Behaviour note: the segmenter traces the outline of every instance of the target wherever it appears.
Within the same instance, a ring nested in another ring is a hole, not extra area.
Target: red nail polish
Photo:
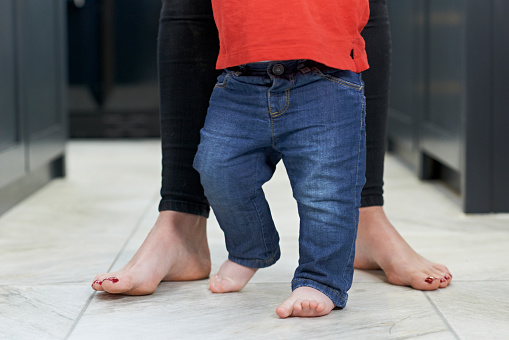
[[[110,277],[103,280],[105,280],[111,281],[112,283],[116,283],[120,280],[118,278],[114,277]]]
[[[429,284],[432,284],[435,279],[436,278],[431,277],[427,277],[424,281]]]
[[[101,285],[102,283],[102,281],[96,280],[95,280],[92,285],[95,284]]]
[[[447,275],[443,278],[446,280],[448,280],[452,278],[448,275]]]
[[[443,279],[440,279],[441,284],[442,283],[447,281],[447,279],[445,278],[441,278]]]

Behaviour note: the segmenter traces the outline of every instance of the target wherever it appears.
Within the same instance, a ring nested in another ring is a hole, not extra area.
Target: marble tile
[[[92,277],[110,267],[112,262],[140,222],[140,218],[150,209],[157,213],[156,203],[158,199],[159,181],[159,142],[95,143],[76,142],[69,145],[69,155],[68,178],[53,181],[0,218],[0,284],[41,284],[59,282],[63,283],[90,281]],[[131,152],[135,152],[135,158]]]
[[[133,229],[131,234],[125,243],[123,247],[109,268],[104,268],[100,271],[116,271],[122,267],[132,258],[147,236],[151,229],[153,227],[158,216],[158,212],[159,196],[158,198],[153,200],[151,205],[145,212],[139,220],[136,227]]]
[[[275,266],[258,271],[241,293],[213,294],[208,291],[206,281],[162,283],[154,295],[140,297],[118,296],[92,292],[90,281],[97,273],[120,268],[132,257],[150,230],[157,217],[158,192],[160,183],[160,143],[155,140],[133,141],[70,141],[68,148],[68,176],[51,183],[0,218],[0,339],[63,339],[76,320],[76,327],[69,339],[120,337],[126,339],[153,338],[188,339],[288,339],[297,337],[374,339],[471,339],[484,336],[490,339],[509,339],[506,322],[509,318],[505,293],[509,287],[509,271],[505,263],[509,255],[506,245],[509,238],[509,214],[466,215],[462,213],[456,196],[438,183],[420,181],[400,162],[389,154],[386,160],[386,210],[391,220],[412,247],[427,258],[447,265],[455,276],[450,288],[425,293],[390,285],[381,271],[356,271],[347,307],[322,318],[280,320],[274,313],[275,308],[290,292],[290,283],[298,258],[298,212],[283,165],[279,165],[273,179],[264,187],[281,239],[282,258]],[[227,257],[223,235],[212,213],[208,223],[208,235],[214,273]]]
[[[42,285],[38,286],[0,286],[0,339],[64,339],[91,295],[90,290],[85,287],[77,285]]]
[[[484,278],[478,278],[472,277],[470,281],[455,282],[448,288],[431,293],[427,293],[429,298],[447,321],[458,337],[465,340],[482,338],[489,339],[509,339],[509,301],[507,292],[509,291],[509,281],[494,281],[496,280],[483,281]]]
[[[58,213],[49,211],[33,209],[29,201],[18,211],[20,216],[12,215],[2,218],[2,225],[0,229],[0,270],[3,274],[0,278],[0,284],[28,284],[32,282],[51,283],[58,277],[61,282],[76,282],[88,272],[109,267],[120,250],[139,222],[140,217],[148,208],[153,195],[143,198],[137,198],[131,203],[124,199],[125,208],[114,212],[91,206],[88,213],[69,208],[61,207]],[[51,192],[49,187],[46,193]]]
[[[473,275],[477,277],[483,277],[488,280],[509,280],[509,269],[505,264],[505,259],[509,258],[509,249],[507,245],[509,238],[509,224],[503,217],[494,218],[494,215],[478,215],[474,216],[459,214],[453,217],[438,214],[430,218],[422,218],[417,212],[411,216],[402,218],[399,213],[390,214],[392,222],[411,246],[422,255],[433,261],[446,264],[453,274],[455,279],[469,279]]]
[[[69,339],[108,338],[121,334],[128,339],[151,338],[186,339],[275,339],[288,339],[304,337],[329,339],[346,338],[368,338],[387,339],[417,337],[440,339],[454,339],[449,329],[422,293],[405,288],[374,284],[361,284],[350,292],[350,302],[344,310],[335,310],[327,317],[307,319],[295,318],[280,320],[275,313],[275,309],[286,297],[290,292],[289,284],[277,283],[249,283],[241,293],[219,294],[211,294],[206,287],[206,281],[186,283],[163,283],[155,294],[145,297],[123,297],[97,294]]]
[[[450,235],[438,235],[436,234],[423,236],[419,241],[412,236],[406,236],[410,243],[424,256],[433,260],[444,263],[448,266],[454,276],[454,280],[471,280],[473,276],[477,279],[481,278],[484,280],[509,280],[509,269],[506,265],[506,259],[509,258],[509,250],[507,247],[509,237],[508,233],[492,232],[487,233],[457,233]]]

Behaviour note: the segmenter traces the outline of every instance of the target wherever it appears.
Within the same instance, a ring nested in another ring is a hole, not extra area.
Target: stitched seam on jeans
[[[315,68],[312,69],[314,70],[316,75],[320,77],[344,86],[352,89],[359,90],[359,91],[363,89],[363,85],[356,85],[343,80],[329,75],[323,74],[319,69]]]
[[[363,130],[362,129],[362,123],[361,128],[358,133],[358,143],[357,162],[356,166],[355,185],[353,189],[352,197],[354,197],[355,203],[357,202],[357,189],[359,178],[359,167],[361,155],[361,142]],[[364,110],[363,108],[365,104],[364,95],[360,92],[359,96],[362,102],[360,115],[362,120]],[[352,256],[355,256],[355,240],[351,246],[349,258],[350,260]],[[356,221],[354,217],[352,222],[354,226],[358,226],[358,216]],[[342,276],[344,279],[346,269],[346,266]],[[358,204],[353,204],[355,206]],[[357,231],[357,228],[354,229]]]
[[[270,119],[272,134],[271,132],[272,138],[272,146],[274,150],[276,146],[276,141],[274,125],[273,117],[271,116],[268,118]]]
[[[274,84],[272,84],[271,88],[268,90],[267,95],[268,112],[270,118],[272,116],[271,97],[271,91],[275,86],[275,81],[274,79]]]
[[[285,104],[282,110],[281,111],[273,112],[271,110],[271,101],[270,103],[271,94],[270,89],[268,94],[269,98],[268,97],[269,103],[269,113],[271,117],[276,118],[282,115],[288,110],[290,102],[290,90],[293,88],[294,84],[294,79],[293,75],[290,75],[291,78],[290,85],[286,90],[285,88]]]
[[[286,89],[285,92],[285,105],[281,111],[273,113],[271,113],[272,118],[276,118],[281,116],[282,115],[288,110],[289,104],[289,94],[290,90],[288,89]]]
[[[260,215],[260,212],[256,203],[255,199],[257,194],[258,180],[258,171],[259,161],[261,157],[261,154],[258,154],[256,160],[254,184],[253,186],[254,188],[253,197],[251,200],[256,210],[259,223],[261,229],[262,241],[264,245],[266,253],[269,253],[269,248],[267,245],[267,241],[265,235],[265,229],[263,223],[263,221]]]
[[[365,118],[365,114],[366,106],[365,108],[366,102],[362,97],[361,99],[362,103],[361,118],[361,124],[360,126],[362,130],[363,126],[363,122]]]
[[[223,88],[227,87],[230,75],[230,73],[228,73],[225,77],[225,78],[222,83],[218,83],[213,87],[218,88]]]

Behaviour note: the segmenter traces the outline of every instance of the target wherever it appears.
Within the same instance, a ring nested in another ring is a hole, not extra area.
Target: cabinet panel
[[[460,137],[461,115],[463,111],[464,76],[464,44],[465,10],[464,1],[460,0],[443,1],[439,0],[429,0],[428,5],[429,32],[428,37],[428,74],[429,80],[428,84],[429,104],[424,114],[421,129],[421,148],[438,160],[455,170],[460,170]]]
[[[65,0],[0,0],[0,215],[43,186],[53,178],[64,175],[66,126],[65,93],[66,82],[65,23]]]
[[[424,32],[424,22],[425,8],[424,1],[392,0],[388,7],[391,24],[392,46],[392,60],[393,70],[391,76],[391,91],[388,123],[389,127],[388,132],[391,146],[397,146],[402,155],[406,155],[407,161],[417,166],[417,153],[418,141],[417,134],[418,124],[424,110],[425,80],[423,64],[424,60],[423,56],[425,39]],[[396,17],[398,20],[391,19]]]
[[[56,1],[49,1],[52,5],[48,7],[48,1],[24,0],[25,6],[21,12],[23,16],[21,21],[25,23],[21,58],[23,65],[24,78],[25,110],[29,116],[35,115],[38,119],[28,119],[28,131],[31,135],[49,129],[56,123],[60,123],[60,114],[56,98],[59,74],[57,65],[58,53],[55,42],[57,23],[54,9]]]
[[[494,152],[493,159],[493,172],[492,176],[497,179],[496,185],[494,182],[493,206],[495,211],[509,211],[507,195],[509,190],[509,136],[508,132],[509,128],[509,99],[508,90],[509,68],[507,65],[509,58],[509,27],[506,20],[509,16],[509,2],[506,0],[494,0],[494,15],[493,26],[494,38],[493,42],[494,46],[493,86],[494,88],[493,95],[494,117],[491,123],[494,129],[493,136],[493,148]]]
[[[35,169],[58,157],[63,152],[66,129],[63,106],[65,95],[63,83],[65,64],[63,45],[65,28],[64,23],[64,12],[65,1],[57,0],[40,1],[36,0],[23,0],[19,2],[18,21],[22,23],[19,54],[22,84],[22,107],[27,120],[26,126],[27,132],[29,169]]]
[[[133,0],[129,1],[113,0],[87,0],[84,6],[80,7],[70,2],[68,7],[70,86],[69,91],[70,133],[72,137],[112,137],[116,138],[133,137],[159,137],[159,97],[157,71],[157,47],[158,23],[161,7],[161,1]]]
[[[396,15],[391,16],[393,38],[393,83],[391,87],[391,112],[403,112],[402,117],[412,116],[407,112],[417,112],[420,117],[406,120],[408,127],[407,131],[396,127],[389,121],[389,139],[394,151],[404,158],[409,158],[400,146],[407,140],[417,140],[417,146],[412,143],[412,150],[420,162],[415,168],[420,177],[441,179],[459,192],[465,213],[509,212],[509,202],[506,197],[509,190],[509,135],[507,131],[509,120],[507,112],[509,105],[509,69],[506,65],[509,58],[509,28],[506,23],[509,12],[509,2],[502,0],[479,1],[475,0],[424,0],[424,14],[421,21],[425,30],[422,56],[424,63],[412,65],[424,73],[423,77],[416,76],[416,70],[408,70],[406,58],[414,57],[402,45],[412,43],[400,38],[405,35],[398,30],[408,29],[407,18],[413,16],[414,10],[411,4],[423,4],[422,0],[389,0],[388,5]],[[405,100],[412,85],[424,83],[422,103],[415,99]],[[406,87],[394,83],[402,80]]]
[[[16,88],[17,84],[15,66],[15,32],[16,34],[14,19],[14,0],[0,1],[0,13],[9,13],[0,22],[0,165],[0,187],[11,181],[23,176],[25,168],[24,151],[20,127],[21,127],[21,117],[17,116]]]

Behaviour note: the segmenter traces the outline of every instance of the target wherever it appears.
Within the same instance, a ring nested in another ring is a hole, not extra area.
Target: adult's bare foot
[[[413,250],[397,231],[390,222],[381,206],[370,207],[360,208],[355,260],[354,265],[355,269],[382,269],[385,273],[389,282],[396,285],[409,286],[419,290],[433,290],[447,287],[453,278],[447,267],[441,264],[434,263],[426,259]]]
[[[281,318],[286,318],[291,316],[302,317],[314,317],[323,316],[329,314],[335,306],[331,299],[321,292],[313,288],[302,286],[294,290],[288,299],[283,302],[276,310],[277,315]]]
[[[154,226],[141,246],[131,260],[119,271],[97,275],[92,284],[93,290],[104,291],[115,294],[138,295],[145,295],[153,293],[161,281],[182,281],[203,279],[209,276],[211,268],[211,264],[206,231],[206,217],[173,211],[161,211]]]

